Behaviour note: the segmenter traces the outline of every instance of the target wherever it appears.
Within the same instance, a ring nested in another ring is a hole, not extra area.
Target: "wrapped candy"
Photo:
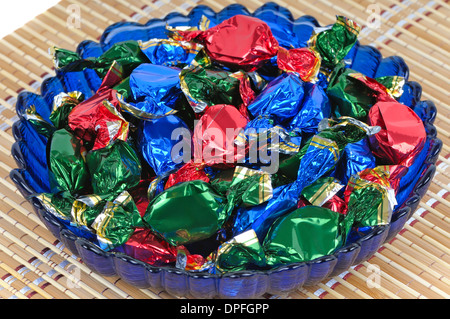
[[[142,219],[131,196],[128,192],[124,191],[113,200],[107,201],[103,209],[90,226],[96,231],[97,238],[100,246],[103,250],[107,251],[121,245],[127,241],[137,227],[143,227]]]
[[[171,39],[152,39],[148,41],[138,41],[141,50],[147,57],[152,64],[157,65],[183,67],[190,64],[203,47],[202,45],[193,42],[181,41],[175,41]]]
[[[226,66],[231,67],[245,68],[246,71],[251,71],[262,65],[264,61],[277,54],[278,48],[278,43],[267,24],[256,18],[240,15],[236,15],[209,29],[204,31],[184,31],[175,29],[171,30],[174,34],[171,36],[176,40],[194,41],[204,45],[206,53],[215,61],[219,62]],[[253,49],[257,46],[258,50]]]
[[[326,208],[315,206],[306,206],[296,210],[289,214],[278,219],[272,226],[264,239],[263,244],[267,259],[267,263],[272,266],[312,260],[319,257],[330,254],[343,245],[345,241],[347,232],[351,228],[346,224],[347,218],[343,215],[332,211]]]
[[[368,138],[365,138],[357,142],[348,144],[344,149],[340,160],[338,164],[334,173],[334,176],[340,180],[343,184],[347,183],[351,176],[368,168],[374,168],[376,165],[376,160],[370,149],[369,144]]]
[[[141,64],[133,70],[129,78],[129,84],[133,102],[129,102],[137,109],[146,113],[165,115],[173,114],[177,111],[174,110],[176,101],[179,99],[182,93],[179,82],[179,69],[163,66],[151,64]]]
[[[65,129],[61,129],[54,132],[50,141],[49,158],[48,164],[50,175],[50,182],[52,186],[52,189],[57,189],[62,192],[67,192],[74,196],[85,193],[89,188],[90,175],[84,159],[85,152],[86,152],[81,142],[69,132]]]
[[[138,147],[143,157],[154,171],[158,177],[175,170],[191,160],[191,143],[190,138],[186,145],[183,144],[185,134],[190,136],[190,131],[185,122],[175,115],[170,115],[153,120],[143,121],[139,130]],[[174,147],[181,143],[181,148]]]
[[[133,69],[143,63],[148,63],[149,61],[146,55],[142,51],[140,47],[139,42],[131,40],[115,44],[97,58],[91,58],[83,59],[75,52],[60,48],[53,47],[53,51],[55,68],[60,71],[65,72],[81,71],[87,68],[94,69],[101,78],[105,76],[113,64],[114,63],[120,64],[124,70],[125,78],[129,75]]]
[[[98,195],[111,194],[118,194],[137,185],[141,179],[141,164],[132,146],[126,142],[118,140],[104,148],[90,151],[86,155],[86,160],[87,166],[91,175],[91,180],[93,193]]]
[[[280,69],[292,72],[296,72],[305,81],[313,79],[316,75],[319,69],[320,61],[318,54],[309,48],[287,50],[279,45],[270,28],[265,22],[254,17],[243,15],[236,15],[206,30],[183,30],[180,28],[169,28],[172,38],[176,40],[194,41],[203,45],[206,53],[212,60],[233,70],[255,71],[263,66],[267,61],[276,56],[279,61]]]
[[[179,78],[181,87],[188,101],[195,113],[202,113],[207,107],[218,104],[222,104],[233,105],[239,108],[245,113],[246,107],[254,98],[255,94],[250,84],[250,79],[248,74],[241,71],[234,72],[230,72],[213,66],[211,61],[202,50],[190,64],[180,71]]]
[[[362,74],[347,68],[342,65],[334,70],[327,89],[327,93],[331,101],[334,113],[336,117],[347,116],[366,122],[368,113],[372,106],[379,102],[396,102],[392,94],[391,96],[391,91],[375,79],[370,78]]]
[[[353,176],[347,185],[344,195],[345,199],[348,204],[348,209],[349,213],[352,212],[356,227],[383,225],[389,224],[394,207],[397,203],[395,198],[395,194],[388,182],[385,184],[370,181],[360,177]]]
[[[125,120],[120,111],[121,102],[116,91],[109,88],[110,82],[115,82],[116,73],[111,72],[104,80],[100,88],[95,95],[75,106],[70,112],[68,118],[68,125],[77,137],[90,144],[93,150],[99,149],[105,147],[115,140],[127,141],[129,130],[129,122]]]
[[[314,80],[319,70],[321,60],[320,56],[316,51],[309,48],[300,48],[292,49],[288,50],[280,47],[277,55],[277,64],[280,70],[287,72],[295,72],[303,81],[308,82]]]
[[[331,105],[328,97],[324,90],[319,85],[308,82],[304,84],[304,97],[302,102],[300,111],[293,117],[288,126],[289,131],[301,133],[305,136],[313,135],[317,133],[319,124],[322,120],[331,116]]]
[[[393,102],[379,102],[372,107],[369,112],[368,119],[370,125],[376,125],[380,127],[381,131],[370,138],[370,146],[374,155],[386,164],[397,164],[409,167],[413,163],[415,156],[420,153],[425,143],[426,137],[426,132],[423,123],[413,110],[402,104],[395,101]]]
[[[73,108],[84,100],[83,93],[75,91],[76,92],[71,92],[67,93],[63,92],[54,97],[53,107],[52,111],[50,115],[50,119],[53,124],[57,129],[66,128],[68,127],[68,117],[70,113]]]
[[[291,73],[284,73],[269,83],[265,88],[248,107],[249,112],[254,116],[261,115],[269,115],[277,120],[277,123],[283,123],[283,122],[293,118],[299,112],[304,93],[303,81],[293,74]]]
[[[173,245],[182,245],[189,242],[194,242],[209,237],[220,229],[229,216],[231,206],[227,203],[226,197],[215,192],[213,188],[206,182],[199,180],[195,180],[175,185],[160,193],[151,201],[143,219],[148,226],[154,231],[162,236],[168,242]]]
[[[254,231],[250,230],[238,235],[227,241],[221,245],[206,258],[201,258],[201,256],[189,255],[182,251],[177,254],[177,268],[194,271],[207,271],[214,274],[222,274],[233,271],[238,271],[252,269],[260,269],[266,266],[266,260],[265,253]]]
[[[211,181],[208,175],[204,169],[206,165],[205,163],[195,163],[191,161],[182,166],[181,168],[174,173],[170,174],[165,184],[164,188],[166,189],[171,187],[179,183],[187,181],[196,180],[202,180],[206,182]]]
[[[308,42],[308,45],[316,50],[320,55],[322,59],[322,65],[324,68],[333,69],[340,61],[341,62],[356,42],[361,27],[353,21],[343,16],[336,16],[336,22],[330,27],[315,33]]]
[[[127,241],[123,245],[116,248],[115,251],[123,252],[127,255],[156,267],[164,266],[165,265],[175,263],[179,247],[177,247],[170,245],[163,239],[154,234],[150,229],[140,227],[135,229],[133,233]]]
[[[256,149],[260,147],[254,144],[266,140],[266,146],[286,154],[292,154],[298,152],[301,142],[301,136],[298,134],[290,134],[284,125],[299,113],[304,93],[304,82],[292,73],[284,73],[269,83],[247,107],[250,114],[254,117],[237,137],[234,144],[251,149]],[[251,162],[256,163],[257,159],[250,159]]]
[[[302,192],[302,196],[312,205],[317,206],[321,206],[323,207],[325,203],[329,202],[344,186],[338,181],[332,177],[322,177],[315,182],[304,188]],[[345,211],[340,212],[345,214]]]
[[[237,108],[231,105],[219,104],[208,108],[197,123],[194,129],[193,139],[194,151],[194,162],[198,163],[202,162],[209,166],[218,165],[226,166],[233,165],[242,159],[244,155],[239,151],[234,143],[235,138],[239,133],[248,123],[247,119],[241,114]]]

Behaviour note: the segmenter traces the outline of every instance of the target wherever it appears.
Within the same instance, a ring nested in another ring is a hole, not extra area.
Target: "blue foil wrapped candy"
[[[269,83],[265,88],[253,101],[248,107],[249,112],[254,116],[261,115],[269,115],[275,119],[278,125],[293,118],[299,112],[302,99],[304,95],[304,89],[303,82],[295,73],[284,73]]]
[[[357,142],[349,144],[345,147],[341,158],[338,164],[334,173],[335,177],[339,179],[343,184],[347,184],[351,176],[358,173],[367,168],[374,168],[376,165],[376,160],[370,149],[367,137]]]
[[[130,88],[134,102],[129,102],[137,109],[143,112],[158,115],[171,114],[174,110],[174,105],[182,93],[179,83],[179,69],[163,66],[145,63],[134,69],[130,76],[129,82]]]
[[[185,122],[175,115],[169,115],[155,120],[143,121],[140,130],[138,144],[144,158],[153,169],[157,176],[163,175],[183,165],[183,157],[186,156],[191,160],[191,154],[184,154],[184,152],[191,149],[189,143],[188,147],[180,148],[180,152],[172,154],[172,151],[175,145],[182,142],[185,135],[190,134],[189,129]]]
[[[301,104],[301,108],[297,115],[292,120],[289,125],[289,130],[291,131],[313,135],[318,132],[318,126],[321,120],[325,118],[329,118],[331,114],[331,105],[327,96],[323,88],[316,84],[309,82],[304,83],[305,95]]]
[[[198,53],[203,47],[199,44],[192,42],[177,41],[170,39],[153,39],[144,42],[139,40],[139,44],[142,51],[148,58],[151,63],[157,65],[184,67],[185,65],[189,65]]]

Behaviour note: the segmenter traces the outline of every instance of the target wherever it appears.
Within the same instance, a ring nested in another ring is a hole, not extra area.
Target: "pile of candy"
[[[305,47],[293,48],[278,42],[268,25],[253,16],[237,15],[213,26],[204,18],[197,27],[167,27],[168,38],[116,43],[99,57],[83,59],[77,53],[54,47],[55,67],[59,73],[92,70],[102,83],[93,96],[86,98],[78,91],[59,94],[55,97],[51,114],[39,114],[34,107],[27,110],[27,116],[38,132],[47,138],[47,162],[51,191],[34,195],[47,210],[106,251],[122,252],[154,266],[172,265],[185,270],[221,273],[246,269],[268,269],[280,265],[311,260],[331,253],[356,239],[375,226],[388,224],[396,206],[399,183],[425,144],[426,134],[422,121],[410,108],[398,102],[404,81],[399,75],[372,79],[346,66],[345,58],[356,42],[360,28],[352,20],[339,16],[333,25],[315,30]]]

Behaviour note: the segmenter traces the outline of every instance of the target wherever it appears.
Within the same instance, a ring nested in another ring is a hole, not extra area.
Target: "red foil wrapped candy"
[[[422,149],[426,140],[426,132],[422,120],[409,107],[397,102],[377,102],[370,110],[368,116],[369,125],[382,127],[379,133],[370,136],[370,144],[373,154],[383,161],[386,164],[397,164],[409,167],[413,162],[415,157]]]

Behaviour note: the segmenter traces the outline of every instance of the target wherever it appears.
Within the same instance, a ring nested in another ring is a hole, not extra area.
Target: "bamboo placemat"
[[[379,49],[383,56],[401,55],[410,68],[410,80],[419,82],[423,87],[422,99],[430,99],[437,105],[438,113],[435,123],[439,137],[444,143],[437,165],[436,175],[419,207],[400,233],[390,242],[386,244],[369,260],[315,286],[302,288],[284,296],[266,295],[262,298],[318,299],[395,298],[409,299],[418,298],[449,299],[450,295],[450,190],[450,112],[448,82],[450,75],[450,40],[450,6],[447,0],[339,0],[278,0],[280,5],[290,9],[295,18],[306,14],[316,17],[321,25],[333,24],[336,13],[350,17],[363,26],[360,37],[362,44],[370,44]],[[43,79],[54,74],[53,63],[47,49],[53,45],[74,50],[78,43],[86,39],[97,40],[107,26],[119,21],[135,21],[144,23],[151,18],[161,18],[174,10],[186,14],[197,4],[206,4],[217,12],[231,3],[240,2],[252,12],[266,2],[262,0],[233,1],[229,0],[64,0],[0,41],[0,298],[46,299],[139,298],[167,299],[175,298],[166,292],[154,289],[138,289],[115,277],[106,278],[93,273],[47,230],[18,191],[8,174],[17,165],[9,152],[14,141],[10,127],[17,118],[14,107],[17,95],[22,89],[37,93]],[[379,12],[379,28],[367,27],[375,12]],[[79,29],[71,16],[79,12]]]

